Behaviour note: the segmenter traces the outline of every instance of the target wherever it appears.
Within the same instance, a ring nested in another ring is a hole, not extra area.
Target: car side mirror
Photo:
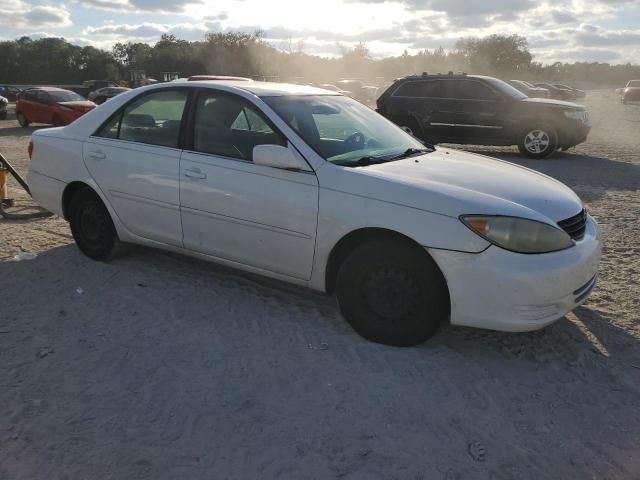
[[[287,147],[276,145],[265,144],[265,145],[256,145],[253,150],[253,163],[257,165],[286,170],[306,170],[306,164],[304,164],[302,160],[295,156],[293,152]]]

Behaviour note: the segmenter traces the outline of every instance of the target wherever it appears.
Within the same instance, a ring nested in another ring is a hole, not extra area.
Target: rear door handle
[[[199,170],[200,169],[188,169],[183,172],[184,176],[189,178],[196,179],[206,179],[207,175]]]
[[[89,152],[88,156],[96,160],[102,160],[106,158],[106,154],[100,150],[95,150],[97,151],[93,151]]]

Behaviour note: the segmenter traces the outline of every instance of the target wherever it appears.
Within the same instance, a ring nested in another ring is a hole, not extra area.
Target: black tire
[[[78,248],[88,257],[100,261],[106,261],[114,255],[119,245],[119,241],[115,227],[108,211],[103,203],[96,193],[89,188],[84,188],[74,194],[69,204],[68,215],[71,231]]]
[[[338,272],[336,288],[339,304],[345,318],[359,335],[373,342],[395,346],[414,346],[422,343],[435,334],[441,324],[448,319],[450,305],[448,290],[444,277],[436,264],[424,250],[407,242],[394,239],[380,239],[367,242],[355,248],[342,264]]]
[[[28,127],[30,123],[26,118],[22,112],[18,112],[16,115],[16,117],[21,127]]]
[[[7,116],[7,112],[5,111],[1,112],[0,113],[0,120],[6,120]]]
[[[546,158],[553,154],[558,149],[558,135],[556,131],[552,126],[545,124],[533,125],[522,130],[518,140],[518,148],[521,154],[534,159],[541,159]]]

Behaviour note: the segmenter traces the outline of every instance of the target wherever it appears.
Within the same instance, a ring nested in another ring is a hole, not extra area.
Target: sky
[[[618,63],[640,63],[640,0],[392,0],[324,0],[311,2],[298,0],[0,0],[0,39],[14,39],[25,35],[34,38],[63,37],[75,44],[109,48],[116,42],[138,41],[154,44],[164,32],[188,40],[201,40],[207,31],[241,31],[250,33],[261,29],[270,43],[281,49],[300,48],[307,53],[328,56],[340,55],[341,47],[351,47],[363,41],[375,57],[413,53],[423,49],[451,48],[460,37],[480,37],[491,34],[520,34],[527,38],[535,60],[543,63],[583,61]]]

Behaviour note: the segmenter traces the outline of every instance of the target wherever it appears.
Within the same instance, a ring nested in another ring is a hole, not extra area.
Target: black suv
[[[517,145],[521,153],[532,158],[546,158],[559,148],[567,149],[585,141],[592,125],[585,107],[576,104],[550,99],[530,98],[503,81],[491,77],[471,75],[430,75],[424,74],[397,79],[377,100],[377,111],[415,136],[430,143],[451,143],[481,145]]]

